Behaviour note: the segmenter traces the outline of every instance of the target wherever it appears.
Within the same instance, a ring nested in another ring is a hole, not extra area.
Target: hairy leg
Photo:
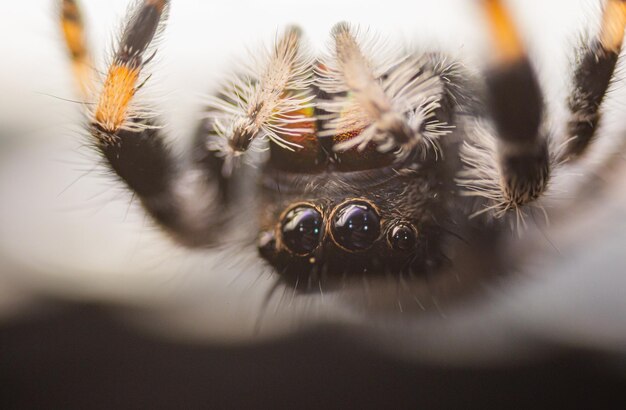
[[[495,58],[485,73],[486,81],[486,102],[494,129],[485,124],[470,127],[468,133],[468,144],[463,148],[462,155],[465,168],[458,181],[460,185],[468,189],[469,195],[487,198],[489,202],[483,211],[490,211],[493,216],[501,217],[511,210],[518,212],[523,206],[531,203],[540,197],[545,190],[549,181],[551,160],[546,136],[541,132],[544,110],[542,93],[535,73],[529,61],[513,21],[501,0],[482,0],[481,4],[489,24]]]
[[[79,5],[76,0],[62,0],[60,10],[61,16],[61,28],[71,62],[74,75],[77,84],[83,96],[87,95],[89,89],[92,85],[91,75],[93,70],[90,56],[88,50],[87,39],[85,33],[85,29],[83,20]]]
[[[626,0],[607,0],[603,12],[603,17],[601,30],[595,37],[581,45],[578,64],[574,74],[572,93],[568,101],[571,117],[567,125],[567,144],[561,159],[565,161],[575,160],[585,153],[595,136],[597,128],[601,118],[601,106],[605,95],[612,80],[622,46],[626,21]]]
[[[482,5],[488,20],[494,45],[495,63],[486,72],[487,103],[492,119],[493,125],[482,123],[470,128],[468,132],[468,142],[462,150],[462,159],[466,166],[458,179],[458,183],[467,190],[467,195],[487,198],[487,205],[477,212],[487,212],[496,217],[502,217],[512,210],[519,216],[524,206],[531,205],[542,195],[548,184],[552,165],[576,159],[585,152],[593,138],[600,118],[601,104],[613,74],[621,47],[626,23],[626,0],[607,0],[604,10],[603,26],[599,34],[588,46],[584,46],[579,64],[575,72],[574,89],[569,101],[572,115],[568,124],[567,144],[562,152],[550,152],[547,139],[541,130],[543,107],[541,91],[514,24],[501,0],[482,0]]]
[[[543,111],[542,93],[535,73],[531,66],[511,19],[499,0],[485,0],[485,5],[495,45],[496,63],[486,74],[487,84],[487,103],[495,125],[501,171],[501,182],[504,198],[516,205],[523,205],[538,198],[545,189],[550,172],[547,139],[541,133],[541,126]]]
[[[165,143],[158,123],[147,111],[136,102],[136,95],[148,78],[143,72],[154,54],[152,42],[161,30],[166,19],[169,2],[165,0],[142,0],[130,13],[97,99],[97,103],[89,119],[89,130],[94,146],[106,160],[112,172],[123,181],[140,200],[147,212],[176,239],[187,246],[208,246],[218,241],[217,229],[224,221],[224,202],[220,200],[220,187],[214,176],[214,170],[194,158],[177,158]],[[76,2],[64,0],[62,9],[75,12],[71,18],[65,17],[72,14],[63,13],[64,26],[80,20]],[[74,52],[77,43],[71,35],[65,37],[72,56],[87,54]],[[77,81],[83,82],[82,75]],[[81,25],[80,33],[84,32]]]

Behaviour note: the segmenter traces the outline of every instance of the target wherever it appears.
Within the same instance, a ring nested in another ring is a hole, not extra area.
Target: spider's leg
[[[87,94],[89,89],[92,85],[92,65],[87,43],[86,32],[81,12],[77,0],[62,0],[60,10],[60,22],[63,35],[72,64],[75,79],[83,96]]]
[[[547,138],[541,132],[543,109],[542,93],[535,73],[527,57],[521,40],[510,16],[500,0],[483,0],[482,2],[490,27],[495,48],[496,62],[486,73],[487,103],[494,123],[496,136],[495,149],[497,153],[501,209],[516,209],[537,199],[544,191],[548,182],[550,171],[550,158],[548,150]]]
[[[604,8],[601,31],[590,42],[586,42],[581,46],[580,59],[574,74],[573,85],[573,90],[568,102],[571,113],[567,128],[567,143],[562,160],[574,160],[580,156],[586,151],[594,137],[601,115],[601,105],[613,75],[622,46],[626,21],[626,0],[607,0]]]
[[[169,2],[165,0],[141,0],[130,13],[116,49],[93,110],[90,114],[88,130],[96,149],[104,158],[111,171],[125,183],[137,197],[150,215],[180,242],[188,246],[203,246],[213,244],[220,229],[214,229],[225,220],[219,196],[219,186],[213,178],[212,170],[191,159],[177,158],[163,140],[162,131],[153,115],[135,101],[136,94],[149,77],[144,74],[147,65],[155,53],[151,44],[163,25],[167,15]]]

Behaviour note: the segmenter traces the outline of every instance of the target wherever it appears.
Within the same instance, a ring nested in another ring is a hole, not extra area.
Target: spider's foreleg
[[[573,90],[568,102],[571,113],[567,128],[567,143],[563,155],[563,160],[574,160],[580,156],[586,151],[594,137],[601,117],[601,105],[612,78],[622,46],[626,21],[626,0],[608,0],[605,5],[601,30],[591,41],[582,45],[580,49],[580,56],[577,67],[574,73]]]
[[[157,120],[135,101],[136,94],[148,78],[144,73],[146,66],[154,54],[152,43],[165,21],[169,2],[165,0],[143,0],[132,10],[121,36],[89,120],[89,131],[97,149],[106,160],[109,167],[134,193],[151,216],[178,240],[188,246],[205,246],[215,241],[216,226],[225,219],[216,217],[222,213],[218,184],[212,177],[212,171],[198,162],[176,158],[164,141]]]
[[[74,76],[77,83],[83,96],[87,95],[89,89],[92,85],[92,64],[87,43],[86,32],[81,12],[77,0],[62,0],[60,10],[60,19],[61,27],[66,46],[71,60]]]
[[[482,133],[483,141],[479,141],[477,146],[465,146],[464,161],[467,167],[465,175],[459,183],[470,189],[472,195],[482,196],[491,200],[490,208],[496,216],[502,216],[509,210],[516,210],[540,197],[547,187],[550,173],[550,156],[546,137],[541,130],[543,111],[542,93],[535,73],[527,57],[522,43],[511,19],[500,0],[483,0],[482,4],[485,9],[494,42],[496,59],[494,64],[486,73],[487,104],[495,127],[495,141],[489,133]],[[487,154],[496,155],[496,159],[487,157]]]

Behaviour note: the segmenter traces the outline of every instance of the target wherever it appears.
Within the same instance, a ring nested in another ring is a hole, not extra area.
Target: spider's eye
[[[361,251],[370,248],[378,238],[380,234],[380,218],[378,214],[369,204],[361,202],[353,202],[345,205],[335,212],[332,223],[332,234],[335,241],[338,245],[350,251]]]
[[[388,238],[389,243],[393,249],[404,252],[409,251],[415,247],[416,241],[416,233],[415,229],[408,225],[400,224],[395,226],[389,231]]]
[[[282,239],[287,248],[298,255],[306,255],[310,253],[319,245],[322,233],[323,219],[322,215],[314,208],[309,206],[298,206],[287,213],[283,220],[281,229]]]

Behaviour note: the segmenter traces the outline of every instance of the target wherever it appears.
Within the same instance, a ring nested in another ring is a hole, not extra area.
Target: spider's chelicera
[[[144,72],[153,55],[153,39],[161,32],[170,3],[165,0],[142,0],[131,13],[89,119],[90,136],[112,170],[135,193],[153,219],[186,246],[211,246],[219,243],[229,225],[228,210],[243,197],[233,194],[248,161],[258,161],[258,184],[253,194],[258,200],[258,252],[284,280],[293,283],[331,283],[338,278],[368,275],[423,276],[434,274],[455,254],[453,243],[459,237],[472,244],[488,229],[502,232],[510,225],[504,221],[522,218],[546,191],[553,167],[577,160],[593,139],[600,116],[600,108],[620,53],[626,18],[626,1],[606,0],[602,29],[592,41],[582,46],[569,103],[571,115],[560,150],[546,130],[541,89],[511,17],[500,0],[483,0],[477,4],[483,8],[493,42],[493,59],[480,76],[442,53],[416,53],[377,48],[376,42],[346,23],[337,24],[332,31],[333,47],[321,56],[309,51],[298,28],[288,27],[268,52],[254,57],[254,65],[240,68],[209,100],[189,156],[179,161],[165,145],[159,122],[135,101],[137,93],[148,77]],[[62,24],[76,74],[85,95],[91,90],[90,65],[80,14],[75,0],[63,0]],[[268,148],[267,156],[250,154]]]

